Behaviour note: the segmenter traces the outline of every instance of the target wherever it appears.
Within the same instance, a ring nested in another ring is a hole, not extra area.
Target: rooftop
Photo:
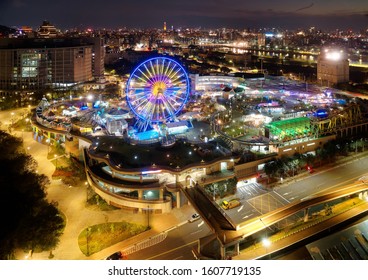
[[[108,154],[111,162],[123,169],[131,169],[155,166],[158,166],[172,168],[181,168],[193,164],[198,164],[202,162],[209,162],[230,156],[224,153],[224,149],[218,148],[218,143],[212,142],[197,144],[193,144],[183,141],[177,141],[172,147],[162,147],[159,143],[147,145],[131,145],[120,138],[112,137],[99,137],[99,139],[94,142],[89,152],[93,155],[104,157]]]

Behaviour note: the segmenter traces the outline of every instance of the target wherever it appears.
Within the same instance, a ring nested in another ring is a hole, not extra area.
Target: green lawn
[[[107,223],[95,225],[89,227],[83,230],[78,237],[78,241],[79,247],[83,254],[89,256],[102,250],[113,245],[143,232],[148,228],[142,225],[132,223],[124,222],[118,223]]]

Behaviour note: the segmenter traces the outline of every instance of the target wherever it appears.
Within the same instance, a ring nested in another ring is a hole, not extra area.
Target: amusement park
[[[209,199],[221,205],[224,195],[236,193],[236,188],[246,183],[260,185],[271,182],[275,173],[268,172],[268,166],[279,159],[298,155],[315,156],[328,142],[340,140],[362,146],[368,129],[366,101],[344,92],[282,77],[275,77],[264,75],[246,79],[238,76],[229,76],[189,74],[181,63],[167,56],[157,56],[139,63],[126,80],[122,93],[114,97],[92,92],[62,100],[49,100],[45,96],[37,107],[32,121],[33,139],[48,146],[61,145],[68,156],[73,157],[84,163],[87,182],[94,192],[110,205],[138,212],[146,212],[147,206],[156,213],[166,213],[189,203],[185,189],[200,186],[207,190]],[[299,170],[308,167],[300,163]]]

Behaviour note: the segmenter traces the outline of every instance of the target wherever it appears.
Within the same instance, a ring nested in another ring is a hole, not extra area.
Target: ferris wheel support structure
[[[127,102],[131,110],[136,117],[138,129],[143,132],[155,124],[174,121],[188,100],[189,94],[189,79],[187,74],[183,67],[176,61],[167,57],[157,57],[146,60],[136,67],[128,79],[126,90]]]

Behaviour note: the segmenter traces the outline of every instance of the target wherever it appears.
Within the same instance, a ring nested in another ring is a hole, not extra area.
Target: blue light
[[[327,118],[328,116],[328,111],[325,109],[319,109],[314,113],[314,117],[315,116],[319,118]]]

